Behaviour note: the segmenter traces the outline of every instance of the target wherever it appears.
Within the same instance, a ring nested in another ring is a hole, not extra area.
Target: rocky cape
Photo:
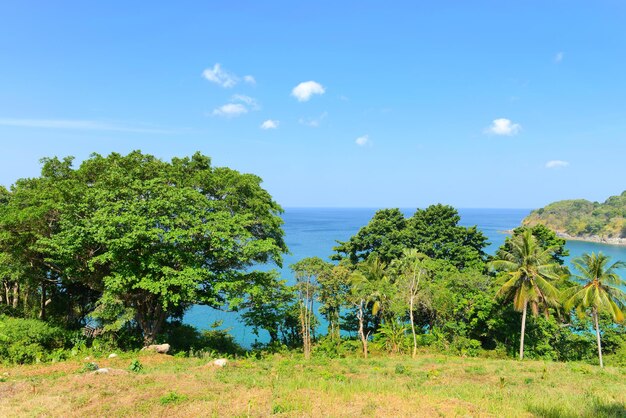
[[[561,237],[567,240],[576,240],[622,246],[626,245],[626,190],[619,195],[609,197],[604,203],[594,202],[583,199],[556,201],[540,209],[534,210],[522,221],[522,225],[531,227],[538,224],[542,224],[554,231]]]

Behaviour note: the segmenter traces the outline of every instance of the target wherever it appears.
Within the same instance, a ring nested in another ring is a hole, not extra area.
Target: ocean
[[[293,280],[289,266],[303,258],[316,256],[328,260],[337,241],[346,241],[371,219],[377,209],[359,208],[287,208],[283,214],[285,237],[290,253],[285,256],[281,276],[289,281]],[[458,209],[461,219],[460,224],[464,226],[477,226],[488,238],[490,244],[485,250],[492,255],[503,243],[507,236],[506,232],[520,225],[523,218],[530,213],[531,209]],[[230,330],[236,341],[248,348],[255,340],[266,342],[269,337],[262,332],[257,337],[250,328],[244,326],[240,321],[238,313],[220,311],[204,306],[194,306],[186,314],[183,321],[200,329],[206,329],[216,321],[223,321],[220,328]],[[570,253],[566,263],[586,252],[596,252],[601,251],[611,257],[613,261],[622,260],[626,261],[626,247],[578,241],[568,241],[566,246]],[[415,209],[401,209],[407,218],[414,213]],[[621,271],[622,276],[626,278],[626,271]]]

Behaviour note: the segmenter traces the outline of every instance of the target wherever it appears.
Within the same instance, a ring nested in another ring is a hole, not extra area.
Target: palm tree
[[[524,340],[526,320],[528,305],[530,305],[533,315],[537,315],[541,307],[547,315],[547,307],[558,305],[559,292],[550,281],[559,279],[562,269],[553,259],[553,247],[542,248],[529,229],[518,235],[514,235],[497,254],[501,258],[490,263],[491,268],[507,272],[507,279],[498,291],[496,297],[501,297],[513,301],[514,310],[522,313],[521,333],[519,355],[521,361],[523,359],[524,351]]]
[[[603,367],[601,340],[598,321],[598,316],[600,311],[608,312],[616,322],[622,322],[624,318],[623,310],[626,303],[626,293],[618,288],[626,286],[626,281],[622,280],[615,270],[626,267],[626,263],[619,261],[609,265],[610,257],[600,253],[584,254],[573,261],[573,265],[581,274],[574,276],[581,282],[566,293],[565,308],[569,310],[573,307],[582,312],[590,308],[595,326],[600,366]]]

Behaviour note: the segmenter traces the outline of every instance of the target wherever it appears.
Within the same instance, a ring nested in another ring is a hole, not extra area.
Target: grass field
[[[95,359],[99,366],[114,368],[110,374],[95,374],[85,370],[86,361],[71,361],[44,365],[0,367],[0,416],[122,416],[181,417],[218,416],[387,416],[391,417],[414,416],[536,416],[557,417],[626,416],[626,368],[601,368],[585,364],[450,357],[439,355],[423,355],[413,360],[407,357],[353,358],[337,359],[315,358],[308,362],[297,356],[275,355],[258,360],[248,359],[232,360],[224,369],[209,365],[209,360],[141,353],[123,354],[113,359]],[[129,371],[129,366],[136,357],[144,367],[139,373]]]

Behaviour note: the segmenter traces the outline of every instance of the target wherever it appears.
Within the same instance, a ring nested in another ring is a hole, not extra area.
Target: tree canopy
[[[57,292],[68,292],[71,286],[79,285],[94,292],[103,301],[117,301],[132,311],[146,343],[152,341],[168,317],[181,315],[188,306],[199,303],[217,307],[226,307],[242,288],[241,284],[256,279],[250,270],[257,263],[282,264],[282,254],[288,250],[283,239],[281,208],[261,186],[260,177],[225,168],[213,167],[209,158],[197,152],[190,158],[175,158],[169,163],[135,150],[126,156],[115,153],[105,156],[94,154],[74,170],[71,159],[44,159],[41,177],[19,181],[14,185],[0,214],[1,247],[15,259],[15,269],[37,269],[22,276],[38,284],[44,310],[47,284]]]
[[[334,249],[335,253],[333,260],[347,259],[355,264],[367,258],[374,253],[382,262],[387,263],[402,256],[404,249],[412,248],[431,258],[446,260],[459,269],[474,268],[481,268],[486,256],[484,249],[488,245],[487,238],[475,226],[467,227],[459,225],[460,217],[456,209],[450,206],[438,204],[424,209],[419,209],[407,220],[399,209],[386,209],[377,211],[368,224],[360,229],[358,233],[345,242],[340,242]]]

